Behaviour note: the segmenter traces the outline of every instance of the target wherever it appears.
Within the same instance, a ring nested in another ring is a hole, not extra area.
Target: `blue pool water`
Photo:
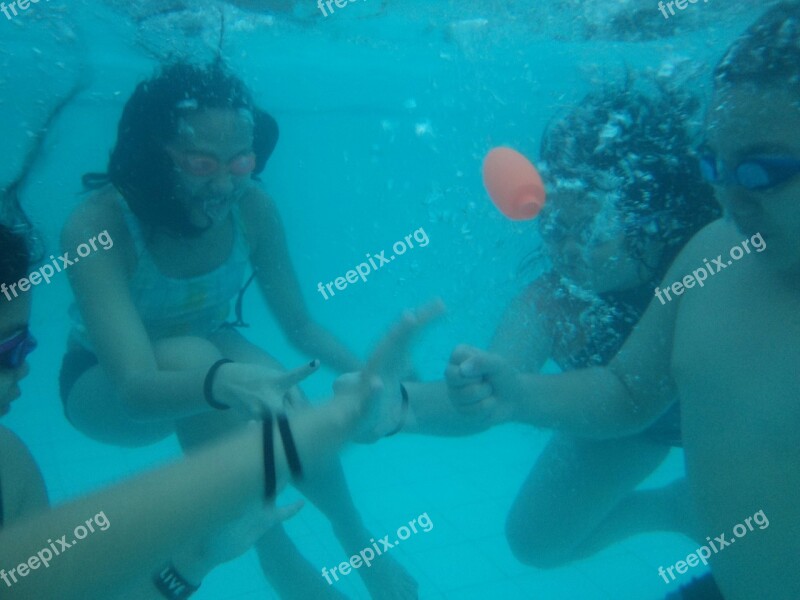
[[[281,140],[263,176],[263,186],[277,202],[304,297],[313,315],[363,356],[402,310],[440,296],[448,307],[447,316],[422,337],[414,352],[415,369],[423,379],[439,379],[456,342],[485,347],[507,303],[520,289],[519,263],[538,243],[534,225],[504,220],[487,200],[480,178],[480,161],[489,148],[504,143],[536,158],[541,132],[552,117],[569,109],[597,82],[627,70],[687,64],[706,75],[715,58],[754,13],[725,11],[711,3],[693,6],[692,26],[672,37],[641,41],[615,35],[610,16],[634,4],[609,5],[607,16],[574,3],[529,3],[409,2],[399,7],[373,0],[355,3],[323,18],[309,0],[290,17],[279,11],[248,12],[228,6],[224,54],[230,67],[249,85],[257,99],[281,124]],[[505,516],[549,433],[520,426],[509,426],[472,437],[453,439],[399,436],[372,446],[350,448],[343,459],[355,501],[372,531],[389,533],[423,512],[429,514],[434,529],[411,537],[393,552],[420,583],[420,598],[659,599],[668,591],[655,570],[691,552],[696,545],[675,533],[639,535],[572,566],[547,571],[526,567],[513,558],[504,537]],[[68,212],[80,201],[80,174],[104,168],[122,107],[136,83],[154,71],[154,53],[184,47],[202,53],[207,43],[215,44],[211,4],[198,3],[196,24],[183,28],[151,18],[136,26],[132,6],[147,14],[149,5],[53,1],[36,5],[10,22],[0,16],[0,117],[3,182],[17,172],[31,137],[58,96],[83,76],[88,84],[49,132],[45,150],[22,199],[51,253]],[[27,442],[40,466],[55,504],[181,455],[174,438],[145,449],[126,450],[94,443],[67,425],[57,395],[57,376],[68,328],[66,308],[72,296],[65,276],[56,277],[51,285],[37,288],[32,323],[41,347],[30,359],[32,374],[23,385],[24,396],[4,422]],[[211,574],[196,597],[202,600],[273,598],[252,551]],[[431,241],[326,301],[317,290],[318,281],[328,282],[421,227]],[[346,560],[322,515],[309,505],[286,526],[312,564],[321,569]],[[290,366],[307,360],[288,345],[255,291],[245,301],[249,337]],[[683,474],[682,452],[676,450],[642,486],[655,488]],[[335,375],[323,371],[303,386],[310,398],[325,398]],[[335,586],[353,598],[368,597],[359,579],[351,574]],[[636,3],[650,20],[662,19],[652,2]],[[607,34],[586,38],[587,20],[593,19]]]

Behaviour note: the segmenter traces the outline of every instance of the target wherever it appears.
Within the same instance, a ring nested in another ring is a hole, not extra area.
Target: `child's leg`
[[[576,550],[575,559],[586,558],[617,542],[639,533],[665,531],[681,533],[701,544],[703,537],[700,533],[687,483],[683,477],[668,485],[660,488],[631,492],[620,501],[600,524]]]
[[[256,547],[262,568],[268,581],[282,600],[305,600],[309,598],[324,600],[344,600],[346,597],[336,589],[335,585],[329,585],[322,575],[321,570],[314,567],[304,558],[284,530],[283,526],[275,526],[259,541]]]
[[[321,477],[315,477],[313,481],[302,482],[296,486],[330,521],[336,536],[345,552],[344,560],[371,546],[370,538],[379,539],[366,529],[352,499],[341,464],[338,457],[334,457],[329,466]],[[373,599],[417,599],[417,583],[391,554],[381,554],[369,568],[359,568],[358,572],[369,591]]]
[[[641,530],[666,529],[675,522],[671,514],[666,514],[666,506],[631,502],[628,509],[634,511],[622,521],[617,508],[636,486],[662,462],[669,450],[668,446],[654,444],[641,437],[602,441],[593,441],[555,434],[540,456],[515,501],[508,517],[506,534],[513,553],[522,562],[542,568],[552,568],[577,559]],[[606,522],[612,514],[617,521],[606,527]]]

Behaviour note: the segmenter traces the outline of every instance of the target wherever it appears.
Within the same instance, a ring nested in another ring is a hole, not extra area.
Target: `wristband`
[[[273,421],[271,412],[267,407],[262,425],[263,431],[263,460],[264,468],[265,490],[266,499],[270,501],[274,499],[277,490],[275,464],[273,433]]]
[[[406,423],[408,410],[409,410],[409,396],[406,387],[400,382],[400,387],[402,400],[400,421],[399,422],[395,429],[385,435],[385,437],[394,436],[402,430]]]
[[[218,410],[227,410],[231,407],[217,401],[213,397],[213,384],[216,374],[220,367],[233,361],[229,359],[220,359],[209,368],[204,381],[204,396],[207,403],[214,408]]]
[[[285,414],[279,414],[277,418],[280,434],[288,465],[292,476],[297,480],[302,479],[302,467],[297,450],[289,424],[288,420]]]
[[[177,571],[171,562],[160,572],[155,575],[153,579],[153,583],[163,597],[172,600],[186,600],[198,590],[200,586],[194,586],[184,579]]]

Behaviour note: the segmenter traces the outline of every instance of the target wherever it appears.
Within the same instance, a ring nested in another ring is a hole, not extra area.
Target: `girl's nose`
[[[223,171],[216,175],[212,182],[212,188],[214,193],[222,196],[227,195],[233,192],[235,186],[232,175],[226,171]]]

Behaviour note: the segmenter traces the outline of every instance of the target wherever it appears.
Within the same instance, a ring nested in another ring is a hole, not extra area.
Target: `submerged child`
[[[704,183],[691,148],[692,137],[687,124],[696,104],[694,98],[670,90],[665,82],[640,77],[620,84],[610,84],[584,98],[577,108],[548,128],[542,141],[543,172],[550,198],[538,222],[552,269],[532,282],[508,308],[489,348],[523,371],[537,372],[549,357],[564,371],[606,364],[615,355],[641,317],[670,264],[689,238],[720,214],[710,186]],[[663,461],[671,447],[681,447],[679,403],[675,402],[665,415],[639,435],[597,442],[557,432],[543,450],[512,508],[505,531],[512,550],[521,561],[540,567],[553,567],[590,555],[634,533],[664,530],[691,533],[691,521],[683,480],[657,490],[642,492],[632,490]]]
[[[68,251],[105,230],[114,242],[113,252],[102,252],[69,273],[77,304],[71,309],[73,325],[61,373],[61,394],[67,416],[77,429],[99,441],[132,446],[151,443],[176,431],[184,449],[190,450],[244,426],[248,419],[259,418],[265,408],[264,387],[280,365],[261,348],[250,342],[225,321],[249,268],[287,338],[302,351],[341,371],[358,370],[359,362],[338,340],[311,318],[300,291],[275,203],[254,182],[275,146],[278,134],[276,122],[254,104],[248,89],[218,61],[206,68],[180,63],[165,67],[157,76],[139,85],[125,106],[106,176],[88,180],[102,186],[75,210],[62,232],[63,247]],[[340,597],[299,553],[281,527],[275,527],[258,545],[262,565],[272,585],[285,597]],[[300,487],[331,522],[348,555],[364,547],[371,537],[354,506],[338,458],[332,455],[328,478],[319,477]],[[392,557],[373,568],[359,572],[374,598],[413,598],[417,584]],[[305,410],[306,401],[294,393],[291,410]]]
[[[664,81],[643,78],[608,85],[586,96],[576,108],[548,128],[542,141],[541,159],[550,199],[538,220],[545,251],[553,267],[526,287],[507,309],[490,347],[521,371],[537,372],[552,358],[563,371],[605,364],[614,356],[641,317],[653,295],[653,290],[687,240],[721,213],[709,185],[703,181],[693,153],[687,121],[694,109],[694,98],[670,90]],[[518,560],[545,569],[586,557],[630,535],[655,530],[690,532],[692,523],[684,481],[646,493],[632,490],[664,460],[671,447],[681,447],[679,406],[677,402],[658,421],[639,435],[600,441],[557,433],[544,449],[512,507],[507,524],[507,539]],[[449,409],[430,399],[431,386],[408,384],[412,413],[405,431],[452,434],[470,432],[461,418],[447,422]],[[489,423],[477,423],[471,430],[487,427]]]
[[[703,533],[709,537],[727,533],[727,544],[711,556],[712,571],[726,600],[769,598],[791,600],[800,597],[800,579],[796,578],[795,559],[800,553],[800,454],[796,441],[800,418],[800,202],[800,8],[796,1],[776,4],[731,46],[715,71],[714,96],[706,124],[707,148],[703,171],[716,186],[726,217],[705,227],[687,244],[664,277],[661,287],[680,281],[707,260],[763,238],[764,248],[707,280],[704,286],[664,304],[654,301],[610,365],[550,376],[524,373],[502,357],[462,346],[455,350],[446,374],[456,408],[494,423],[520,421],[598,440],[640,433],[657,420],[679,396],[689,492]],[[773,525],[730,543],[730,530],[747,517],[762,510]]]

